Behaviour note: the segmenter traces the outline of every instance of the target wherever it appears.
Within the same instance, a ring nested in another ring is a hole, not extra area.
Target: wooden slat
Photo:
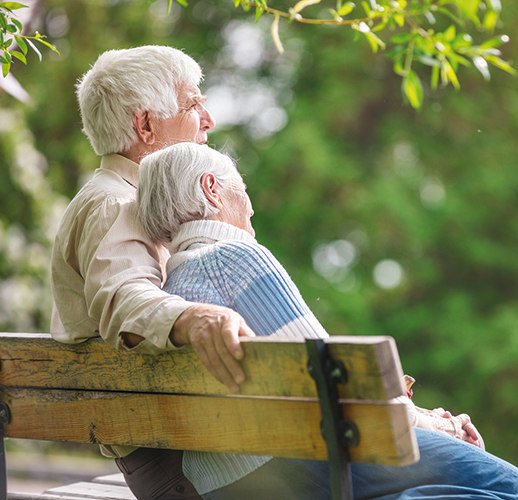
[[[95,477],[91,482],[109,485],[125,486],[126,484],[124,477],[122,473],[117,473],[101,476]]]
[[[12,417],[11,423],[5,426],[6,437],[156,447],[267,455],[323,460],[327,458],[326,447],[320,433],[321,412],[316,399],[250,398],[239,396],[218,397],[174,395],[100,393],[50,390],[28,390],[5,388],[1,396],[11,409]],[[374,404],[363,402],[348,402],[342,405],[344,418],[352,420],[359,426],[360,446],[351,449],[351,459],[356,462],[401,465],[414,462],[417,456],[414,434],[409,424],[405,405],[392,403]]]
[[[68,485],[52,488],[45,491],[45,500],[58,500],[75,499],[73,500],[86,499],[115,500],[135,500],[135,496],[131,492],[127,486],[120,486],[108,485],[100,483],[90,482],[79,482]]]
[[[0,385],[16,387],[37,387],[165,393],[228,394],[226,387],[216,381],[201,364],[190,346],[155,356],[114,350],[100,339],[93,339],[83,344],[69,345],[59,343],[47,336],[39,334],[10,334],[0,333]],[[340,388],[340,397],[346,399],[388,400],[406,393],[402,383],[402,371],[394,340],[389,337],[352,337],[334,336],[327,340],[332,356],[342,360],[349,372],[349,382]],[[274,340],[265,337],[244,340],[245,358],[242,363],[248,380],[242,385],[241,394],[275,396],[316,397],[315,383],[306,371],[307,359],[305,342],[297,340]]]

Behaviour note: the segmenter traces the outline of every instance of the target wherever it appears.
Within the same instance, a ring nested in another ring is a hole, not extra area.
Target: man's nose
[[[216,122],[214,118],[210,112],[203,106],[202,107],[202,111],[200,114],[200,127],[203,131],[207,131],[212,129],[216,126]]]

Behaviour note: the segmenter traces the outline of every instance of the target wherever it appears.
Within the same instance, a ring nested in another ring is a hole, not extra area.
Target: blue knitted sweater
[[[233,226],[218,221],[194,221],[183,225],[170,246],[172,256],[167,266],[168,276],[163,290],[183,297],[188,301],[217,304],[228,307],[240,313],[250,328],[259,336],[274,335],[282,337],[303,338],[320,338],[328,335],[303,300],[297,288],[283,267],[271,253],[246,232]],[[267,462],[271,457],[186,451],[183,460],[184,473],[201,495],[232,483],[245,476]]]

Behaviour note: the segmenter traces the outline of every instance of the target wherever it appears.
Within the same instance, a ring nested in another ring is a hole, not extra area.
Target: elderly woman
[[[213,303],[232,308],[240,314],[257,335],[277,335],[285,337],[323,337],[328,335],[303,300],[297,288],[283,267],[266,248],[258,244],[250,221],[253,211],[245,186],[232,160],[208,147],[190,143],[181,143],[151,154],[142,161],[137,195],[140,220],[151,238],[158,243],[168,243],[172,255],[168,263],[165,291],[179,295],[190,301]],[[421,456],[420,463],[403,468],[353,464],[352,469],[355,498],[394,500],[399,498],[504,499],[518,498],[518,469],[465,442],[477,442],[478,436],[467,416],[453,417],[443,410],[432,412],[416,409],[407,399],[415,424],[438,431],[437,421],[444,424],[442,431],[461,439],[454,439],[442,433],[416,429]],[[312,500],[329,499],[330,492],[327,462],[186,451],[183,456],[183,472],[204,499]]]

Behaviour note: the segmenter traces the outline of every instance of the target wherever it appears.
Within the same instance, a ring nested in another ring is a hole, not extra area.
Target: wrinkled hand
[[[240,386],[246,378],[238,361],[243,358],[244,353],[239,340],[241,336],[252,337],[256,336],[239,314],[228,308],[211,304],[195,304],[184,311],[176,321],[170,336],[172,342],[177,346],[191,344],[203,364],[216,379],[227,386],[232,393],[239,393]]]
[[[418,426],[446,434],[450,436],[467,442],[484,449],[484,444],[482,439],[476,428],[472,423],[469,415],[465,414],[454,416],[448,411],[441,408],[437,408],[433,410],[428,410],[417,407],[419,413]]]
[[[438,408],[433,411],[443,418],[450,419],[455,430],[454,438],[455,437],[485,449],[483,441],[476,428],[467,414],[462,414],[454,416],[448,411],[446,411],[441,408]]]

